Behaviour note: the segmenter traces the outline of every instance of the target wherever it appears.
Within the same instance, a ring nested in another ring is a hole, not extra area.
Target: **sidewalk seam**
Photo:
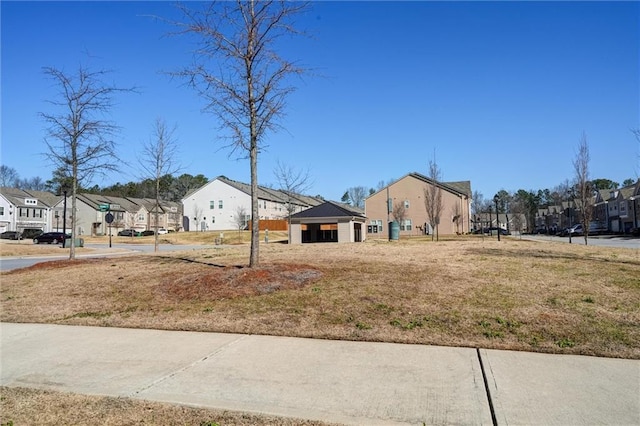
[[[242,336],[219,347],[214,351],[195,361],[194,361],[187,365],[174,371],[155,380],[143,387],[128,394],[127,397],[134,398],[141,393],[169,379],[174,377],[179,374],[190,369],[214,356],[221,352],[227,348],[243,340],[251,335],[242,335]]]
[[[485,388],[487,398],[491,415],[492,421],[493,426],[498,426],[497,418],[493,404],[492,398],[487,376],[485,370],[480,350],[479,348],[476,348],[477,355],[481,370]]]

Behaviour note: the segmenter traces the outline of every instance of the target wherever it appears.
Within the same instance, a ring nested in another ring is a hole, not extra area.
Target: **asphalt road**
[[[149,253],[154,252],[154,245],[126,244],[112,244],[111,250],[101,252],[100,250],[109,248],[108,244],[85,244],[85,247],[93,249],[97,251],[91,253],[78,255],[77,258],[86,258],[107,257],[120,256],[135,253]],[[7,257],[0,259],[0,271],[7,271],[27,267],[41,262],[54,260],[67,259],[69,255],[54,255],[40,256],[35,257],[33,256]],[[179,251],[187,251],[215,247],[206,245],[180,245],[162,244],[158,246],[160,252]]]

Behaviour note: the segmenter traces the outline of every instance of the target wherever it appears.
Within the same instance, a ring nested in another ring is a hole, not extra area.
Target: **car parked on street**
[[[17,231],[6,231],[0,234],[0,239],[19,240],[21,240],[23,237],[21,233]]]
[[[116,235],[121,236],[127,236],[131,237],[138,236],[142,235],[137,231],[133,229],[126,229],[121,231]]]
[[[152,230],[146,230],[141,232],[140,231],[140,236],[151,236],[155,235],[155,232]]]
[[[61,232],[48,232],[39,235],[33,239],[34,244],[40,244],[44,243],[53,244],[57,244],[62,243],[63,240],[72,238],[70,234],[65,234]]]
[[[158,235],[163,235],[168,233],[168,230],[164,228],[159,228],[157,232],[158,232]]]

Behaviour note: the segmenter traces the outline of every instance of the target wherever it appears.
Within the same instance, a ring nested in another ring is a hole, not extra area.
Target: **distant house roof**
[[[471,185],[470,181],[466,181],[446,182],[436,181],[424,175],[414,172],[407,175],[426,182],[432,184],[439,186],[446,190],[466,196],[470,198],[472,197]]]
[[[23,207],[27,206],[25,203],[25,199],[37,199],[39,203],[40,203],[46,207],[50,207],[57,203],[61,198],[61,197],[49,192],[44,191],[26,190],[22,190],[17,188],[5,187],[0,188],[0,192],[9,202],[18,207]],[[28,207],[32,207],[30,204]]]
[[[364,218],[364,212],[360,209],[343,204],[330,201],[326,201],[321,204],[295,214],[290,217],[295,218],[339,217],[348,217],[359,216]]]
[[[314,206],[324,202],[321,199],[314,197],[283,191],[262,186],[258,186],[258,199],[281,203],[289,203],[307,206]],[[251,195],[251,185],[241,182],[233,180],[221,175],[201,187],[186,194],[183,200],[187,198],[191,195],[212,182],[218,180],[248,195]]]

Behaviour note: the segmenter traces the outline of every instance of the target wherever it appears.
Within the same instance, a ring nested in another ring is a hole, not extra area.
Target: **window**
[[[404,208],[407,209],[410,207],[410,203],[409,200],[404,200]]]
[[[210,201],[210,209],[215,209],[215,201]]]
[[[25,204],[28,205],[37,205],[37,200],[33,199],[25,199]]]
[[[218,203],[218,207],[219,209],[223,209],[223,200],[219,200]]]
[[[405,219],[402,224],[401,223],[400,229],[406,231],[411,231],[412,229],[412,223],[411,219]]]
[[[19,216],[22,217],[29,217],[28,212],[29,209],[20,207],[22,208],[19,208]]]
[[[0,206],[0,215],[2,215],[3,217],[4,213],[4,206]]]
[[[43,216],[43,210],[41,209],[33,209],[33,217],[36,218],[42,218]]]
[[[138,214],[138,221],[144,221],[145,219],[145,215],[143,213],[139,213],[141,214]]]
[[[215,223],[215,217],[216,216],[212,217],[212,223]]]
[[[382,220],[371,220],[370,223],[367,228],[367,232],[370,233],[378,233],[383,232],[382,224]]]

